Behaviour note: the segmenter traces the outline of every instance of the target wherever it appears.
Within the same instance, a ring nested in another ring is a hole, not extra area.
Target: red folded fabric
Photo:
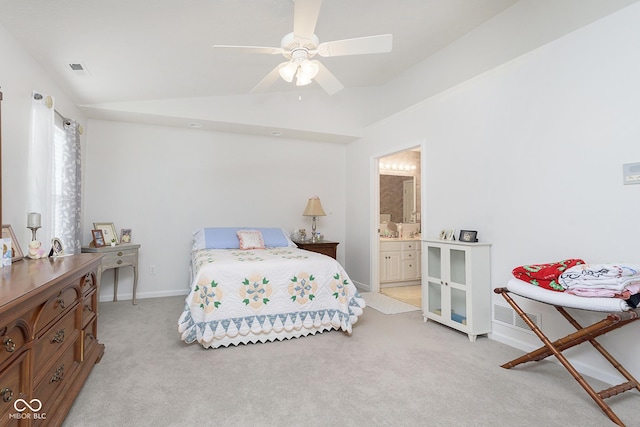
[[[544,264],[537,264],[520,266],[513,269],[512,273],[516,278],[546,289],[563,292],[564,288],[557,281],[560,275],[567,269],[576,265],[586,264],[582,259],[568,259],[562,261]]]

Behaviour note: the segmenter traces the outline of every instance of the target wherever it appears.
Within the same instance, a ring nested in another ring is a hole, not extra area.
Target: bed
[[[325,255],[298,249],[283,229],[274,228],[205,228],[195,231],[191,256],[190,289],[178,322],[182,340],[188,343],[199,342],[204,348],[215,348],[233,345],[280,340],[310,335],[336,329],[350,335],[366,304],[344,269],[336,260]]]

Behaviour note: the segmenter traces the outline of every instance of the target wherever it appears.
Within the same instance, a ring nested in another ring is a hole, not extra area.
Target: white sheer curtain
[[[81,231],[81,156],[78,126],[76,122],[65,118],[54,112],[54,98],[34,91],[32,99],[32,120],[28,167],[29,175],[29,212],[37,212],[41,214],[42,228],[38,230],[37,237],[46,253],[51,249],[51,238],[56,237],[62,241],[65,254],[79,253],[81,245],[80,237]]]
[[[28,171],[28,200],[29,212],[36,212],[41,214],[41,222],[42,226],[37,233],[37,239],[42,242],[42,248],[46,251],[50,250],[53,230],[53,209],[51,196],[53,189],[52,171],[53,166],[51,160],[53,153],[54,115],[54,102],[53,97],[33,91],[32,95],[31,122],[31,134],[29,146]]]
[[[54,136],[53,177],[54,186],[52,195],[53,209],[53,235],[61,239],[66,254],[80,253],[81,244],[81,151],[78,124],[74,121],[64,118],[56,113],[56,123]]]

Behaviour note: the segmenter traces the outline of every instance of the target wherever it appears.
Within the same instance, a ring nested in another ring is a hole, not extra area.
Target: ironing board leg
[[[530,319],[526,314],[515,302],[508,294],[506,288],[495,289],[495,293],[500,293],[522,319],[538,337],[543,342],[545,347],[549,350],[568,371],[596,403],[614,423],[620,426],[624,426],[624,424],[604,401],[604,400],[586,381],[565,357]],[[515,365],[510,362],[501,366],[508,370]]]

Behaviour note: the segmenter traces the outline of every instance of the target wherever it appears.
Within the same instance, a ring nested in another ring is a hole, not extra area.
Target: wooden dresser
[[[81,254],[71,256],[36,260],[24,259],[0,270],[0,426],[34,426],[38,425],[55,426],[61,425],[94,365],[99,362],[104,352],[104,345],[97,341],[98,306],[96,272],[103,254]]]

